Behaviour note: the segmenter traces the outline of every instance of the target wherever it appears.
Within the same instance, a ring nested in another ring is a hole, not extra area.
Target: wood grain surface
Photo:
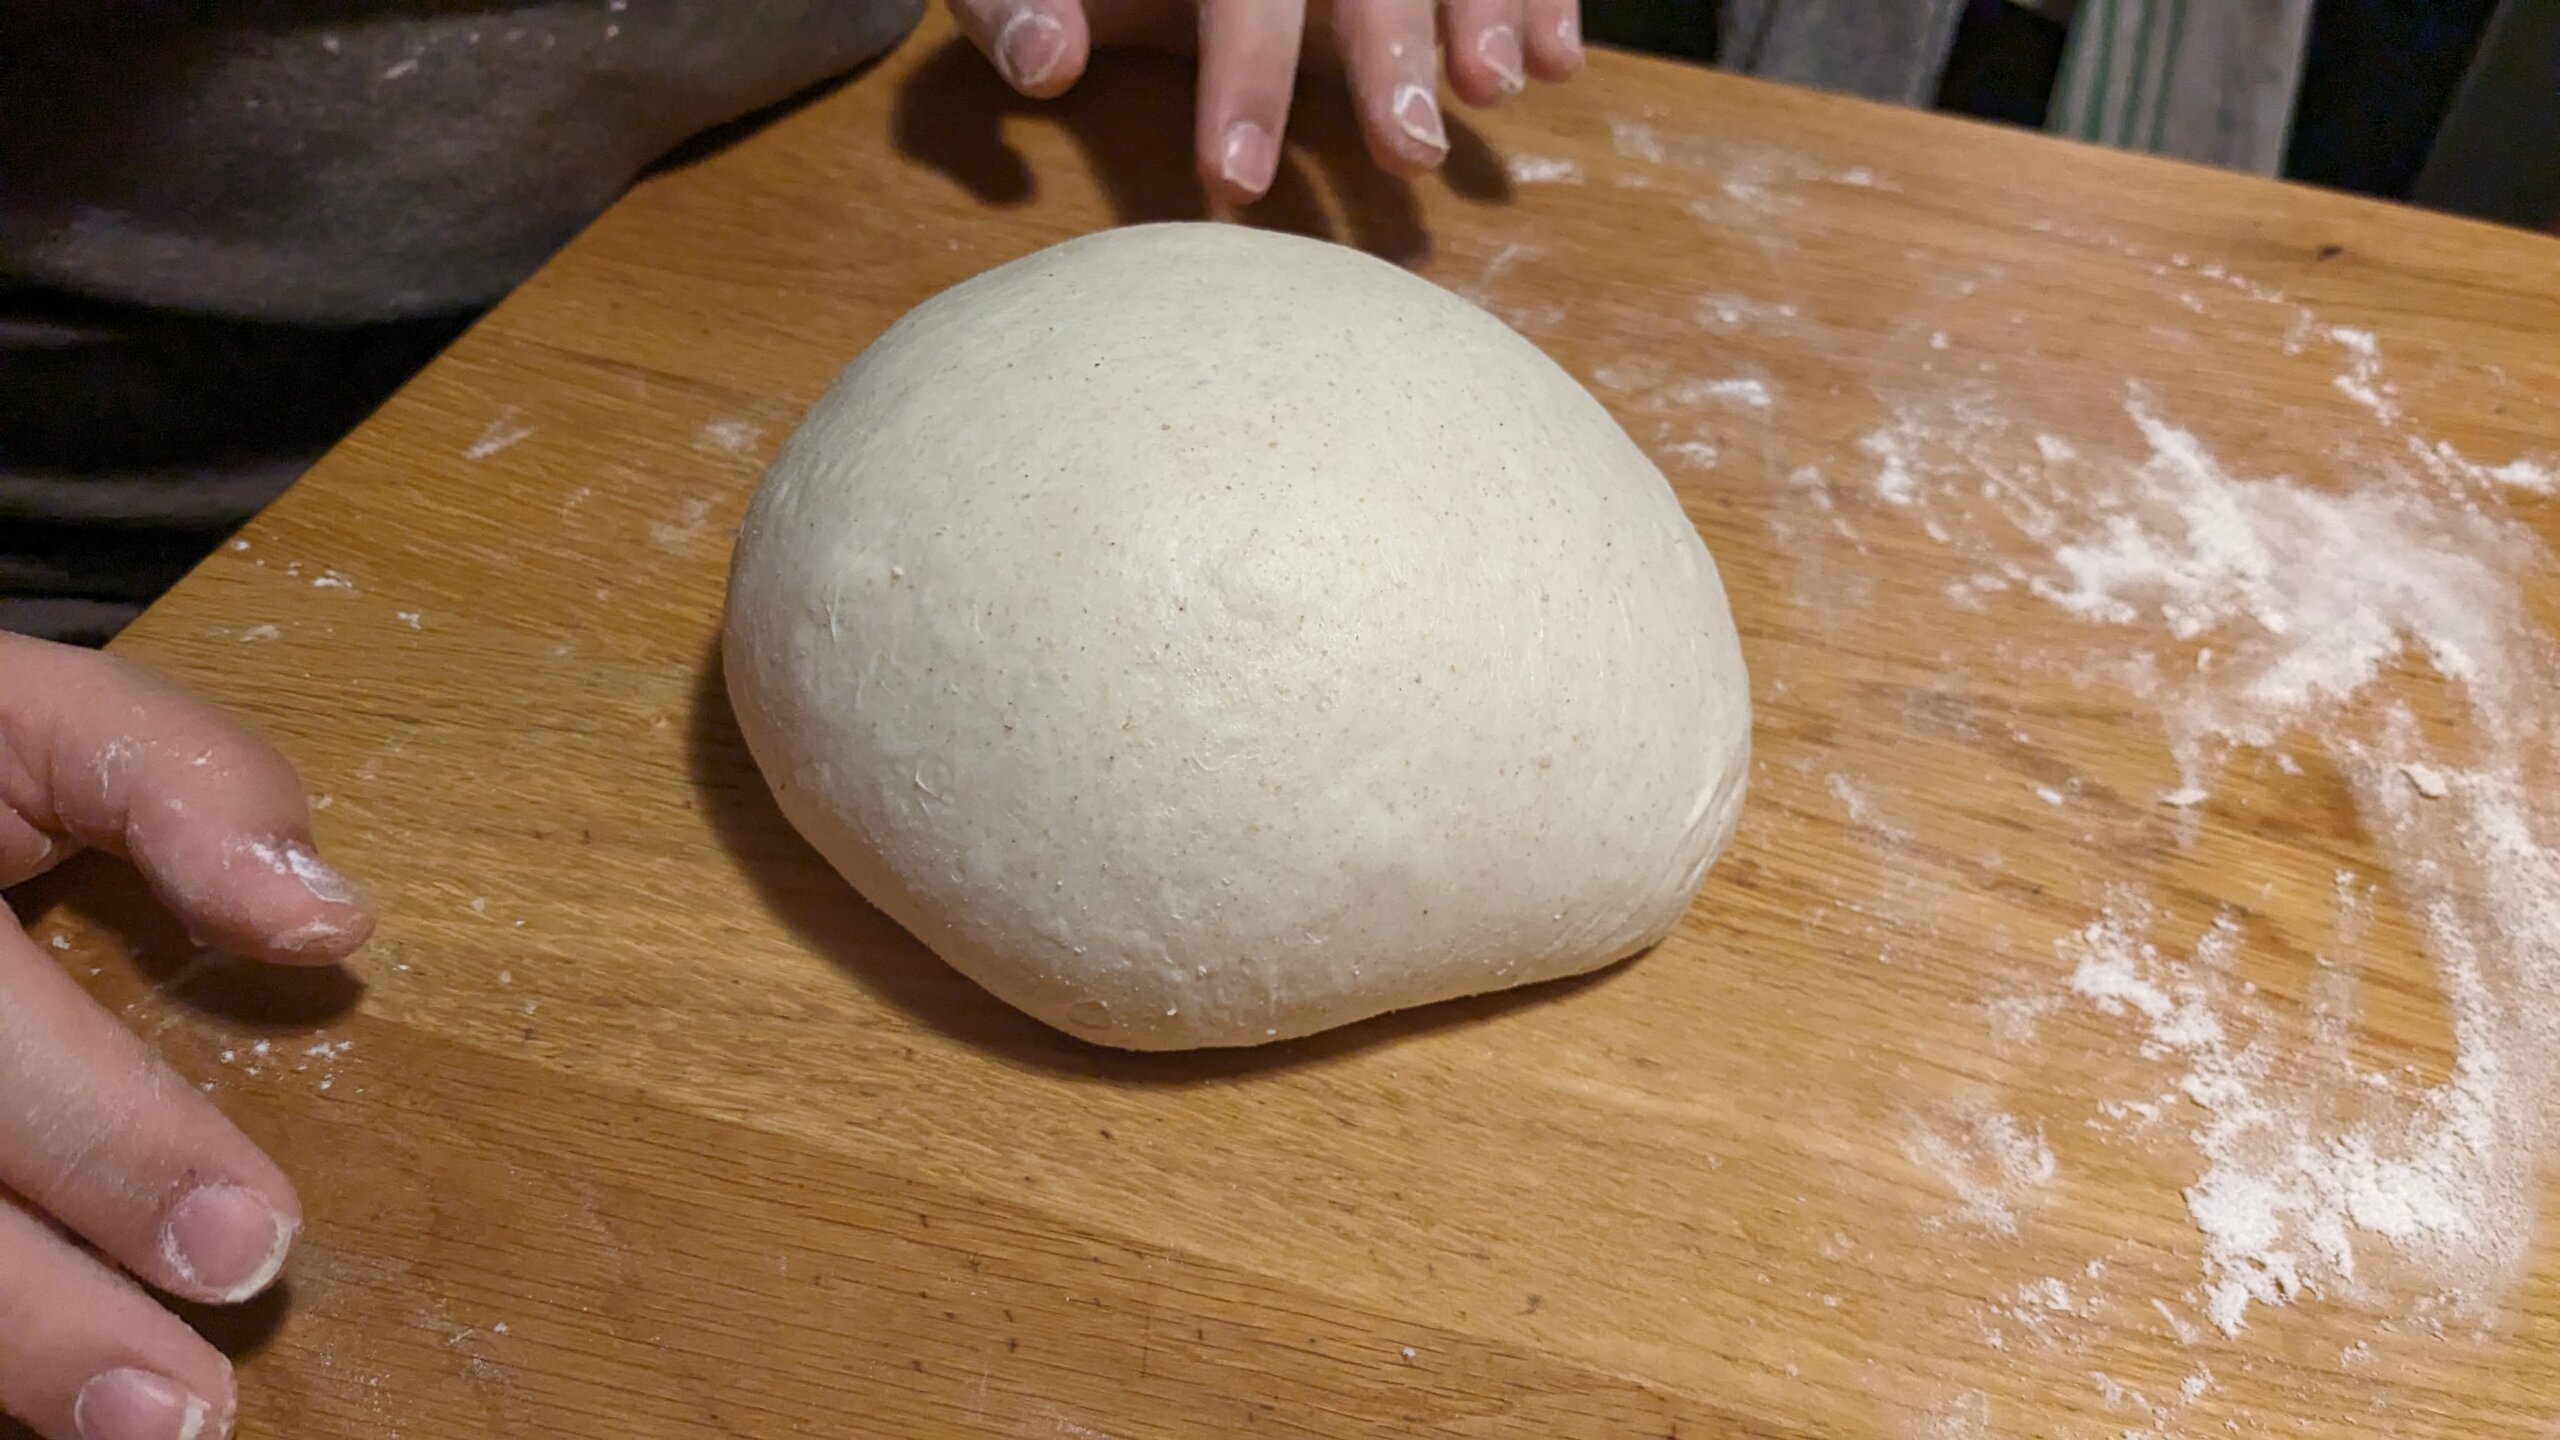
[[[1405,188],[1367,170],[1337,99],[1306,98],[1277,195],[1247,218],[1367,246],[1488,305],[1585,379],[1660,459],[1724,567],[1755,678],[1758,758],[1744,830],[1673,941],[1599,978],[1400,1015],[1265,1052],[1133,1058],[1071,1043],[987,999],[861,903],[782,823],[734,730],[712,650],[729,539],[762,466],[836,369],[916,301],[1037,246],[1114,223],[1201,214],[1181,65],[1114,58],[1061,104],[1016,103],[938,21],[884,65],[724,151],[644,184],[118,644],[232,706],[305,768],[330,855],[371,887],[385,924],[346,974],[313,979],[193,954],[115,866],[82,863],[30,896],[35,931],[297,1176],[311,1224],[283,1292],[205,1324],[243,1360],[244,1434],[306,1437],[1085,1436],[2547,1436],[2560,1414],[2560,1270],[2521,1212],[2508,1250],[2433,1256],[2362,1224],[2352,1258],[2223,1333],[2191,1191],[2209,1171],[2194,1056],[2069,987],[2091,925],[2134,926],[2161,986],[2202,985],[2267,1092],[2394,1130],[2477,1064],[2427,897],[2497,895],[2440,867],[2371,781],[2395,742],[2462,774],[2506,765],[2548,844],[2560,501],[2536,493],[2534,458],[2560,450],[2560,242],[1604,54],[1580,82],[1464,122],[1446,175]],[[2173,482],[2147,414],[2253,496],[2385,494],[2335,544],[2412,533],[2482,548],[2503,711],[2400,644],[2353,697],[2286,717],[2260,745],[2194,732],[2191,675],[2269,640],[2245,614],[2192,635],[2072,609],[2072,503]],[[2505,1095],[2498,1156],[2525,1206],[2542,1199],[2537,1092]],[[2534,936],[2483,965],[2515,1037],[2532,1032]],[[2065,535],[2002,499],[1998,478],[2032,470]],[[2236,943],[2191,957],[2218,919]]]

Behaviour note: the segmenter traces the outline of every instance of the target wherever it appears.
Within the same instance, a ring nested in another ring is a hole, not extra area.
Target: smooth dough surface
[[[1663,477],[1588,392],[1532,345],[1469,303],[1370,256],[1321,242],[1207,223],[1124,228],[1060,244],[956,286],[907,314],[843,372],[772,465],[738,538],[724,639],[726,678],[745,737],[788,818],[866,897],[967,976],[1046,1023],[1102,1044],[1144,1049],[1245,1045],[1307,1034],[1389,1010],[1593,970],[1643,950],[1673,929],[1738,821],[1750,745],[1747,676],[1716,567]]]

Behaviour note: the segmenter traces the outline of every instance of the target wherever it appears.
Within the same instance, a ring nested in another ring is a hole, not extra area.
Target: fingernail
[[[346,878],[319,858],[312,850],[298,842],[288,842],[283,848],[284,859],[291,872],[315,898],[330,904],[354,904],[358,897],[356,889]]]
[[[1051,78],[1065,51],[1065,32],[1056,20],[1036,10],[1021,10],[1000,28],[995,47],[997,64],[1010,82],[1018,88],[1036,87]]]
[[[1568,50],[1578,53],[1582,45],[1577,13],[1569,11],[1557,19],[1554,30],[1557,41]]]
[[[1271,133],[1262,126],[1249,122],[1239,122],[1229,127],[1224,136],[1219,162],[1220,175],[1231,185],[1255,195],[1266,192],[1275,177],[1279,149]]]
[[[1517,94],[1525,85],[1524,57],[1518,36],[1512,28],[1506,25],[1493,27],[1484,32],[1477,42],[1477,53],[1480,60],[1494,72],[1505,94]]]
[[[266,943],[275,951],[295,955],[331,950],[347,946],[358,932],[355,926],[321,918],[270,936]]]
[[[280,1273],[294,1238],[296,1225],[257,1194],[239,1186],[213,1185],[190,1192],[171,1209],[162,1229],[162,1256],[178,1279],[196,1293],[226,1304],[243,1302],[266,1289]]]
[[[1406,84],[1393,93],[1391,111],[1398,125],[1411,139],[1438,151],[1447,151],[1448,145],[1439,108],[1431,92],[1418,85]]]
[[[85,1383],[74,1402],[73,1423],[79,1440],[215,1440],[206,1432],[211,1409],[207,1402],[164,1377],[142,1370],[128,1368],[103,1372]]]

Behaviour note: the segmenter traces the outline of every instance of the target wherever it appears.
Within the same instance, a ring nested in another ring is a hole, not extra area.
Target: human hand
[[[1440,42],[1445,39],[1450,86],[1471,106],[1488,106],[1522,89],[1529,78],[1562,81],[1581,68],[1579,0],[949,0],[960,26],[1014,88],[1033,98],[1055,97],[1076,83],[1095,45],[1133,44],[1196,52],[1201,56],[1194,146],[1201,175],[1219,197],[1240,202],[1258,198],[1273,182],[1306,29],[1324,37],[1307,63],[1339,63],[1346,69],[1363,133],[1376,163],[1401,176],[1436,168],[1449,151],[1437,96]]]
[[[13,924],[0,924],[0,1409],[51,1440],[217,1440],[230,1432],[235,1398],[228,1362],[134,1281],[192,1301],[233,1304],[251,1298],[275,1280],[301,1222],[299,1202],[284,1175],[211,1105],[88,996]],[[28,880],[84,847],[123,854],[202,943],[281,964],[331,964],[357,949],[373,922],[351,887],[311,851],[309,813],[298,777],[283,758],[199,700],[113,657],[0,633],[0,888]],[[117,1273],[63,1236],[77,1233],[132,1277]]]

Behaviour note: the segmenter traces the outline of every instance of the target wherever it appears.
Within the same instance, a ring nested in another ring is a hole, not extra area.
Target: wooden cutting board
[[[272,974],[192,954],[114,866],[84,863],[34,895],[35,930],[296,1175],[312,1219],[285,1292],[207,1325],[243,1358],[246,1433],[330,1437],[841,1435],[2546,1436],[2560,1413],[2560,1274],[2535,1219],[2560,981],[2551,899],[2560,527],[2560,242],[1603,54],[1582,81],[1465,122],[1446,174],[1407,190],[1368,171],[1334,99],[1309,98],[1278,191],[1248,218],[1369,247],[1489,306],[1586,380],[1660,460],[1723,565],[1756,683],[1757,758],[1744,830],[1673,941],[1603,977],[1398,1016],[1264,1052],[1140,1058],[1083,1048],[991,1002],[862,904],[785,827],[738,741],[712,650],[729,537],[764,463],[838,367],[916,301],[1037,246],[1113,223],[1199,214],[1182,66],[1114,60],[1058,105],[1015,103],[937,21],[888,63],[727,151],[645,184],[119,643],[227,702],[305,767],[327,849],[379,898],[382,934],[341,978]]]

